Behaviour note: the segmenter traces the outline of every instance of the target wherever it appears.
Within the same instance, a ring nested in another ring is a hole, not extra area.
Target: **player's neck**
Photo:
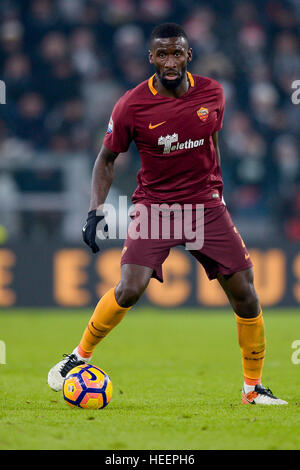
[[[190,86],[190,83],[186,74],[184,78],[180,84],[177,88],[171,90],[164,87],[158,78],[156,74],[154,77],[153,83],[154,87],[160,95],[167,97],[174,98],[178,98],[185,94],[188,90]]]

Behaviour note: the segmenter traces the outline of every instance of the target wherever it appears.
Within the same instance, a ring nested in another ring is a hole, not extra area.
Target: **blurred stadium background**
[[[81,231],[89,205],[91,171],[102,141],[113,106],[123,92],[149,77],[153,73],[147,58],[149,34],[156,24],[167,21],[179,22],[185,28],[194,52],[190,72],[218,79],[225,88],[226,106],[224,126],[220,134],[220,143],[225,190],[224,195],[232,217],[249,247],[255,264],[257,286],[264,306],[298,305],[300,301],[300,165],[299,152],[300,106],[292,103],[292,82],[300,79],[300,0],[199,1],[171,0],[18,0],[1,0],[0,49],[0,78],[6,84],[6,104],[0,104],[0,302],[1,307],[55,305],[72,307],[91,306],[119,276],[119,259],[122,242],[106,242],[99,257],[93,257],[81,241]],[[151,283],[143,301],[160,306],[202,305],[207,307],[224,306],[228,303],[217,285],[206,280],[204,272],[181,250],[175,250],[165,264],[165,284]],[[109,198],[113,202],[121,195],[131,195],[136,185],[136,174],[141,162],[133,144],[116,162],[115,180]]]

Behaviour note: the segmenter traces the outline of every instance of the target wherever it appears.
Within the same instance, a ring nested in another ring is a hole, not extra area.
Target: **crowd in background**
[[[224,126],[220,134],[220,143],[226,202],[234,218],[241,218],[262,224],[273,223],[278,234],[292,241],[300,240],[300,106],[292,103],[292,82],[300,79],[300,0],[227,0],[191,1],[177,0],[24,0],[2,0],[0,26],[0,79],[6,83],[6,105],[0,105],[0,159],[30,159],[33,152],[51,151],[63,160],[65,154],[83,152],[90,161],[91,168],[99,150],[113,106],[119,97],[128,89],[148,78],[153,72],[147,58],[149,37],[153,27],[162,22],[171,21],[181,24],[187,33],[194,55],[189,70],[193,73],[214,78],[221,82],[225,90],[226,104]],[[136,172],[141,164],[134,145],[118,159],[116,184],[123,193],[131,194],[135,187]]]

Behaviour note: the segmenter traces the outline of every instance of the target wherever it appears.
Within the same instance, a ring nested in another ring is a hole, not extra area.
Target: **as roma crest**
[[[201,107],[197,112],[197,114],[201,121],[204,122],[208,119],[209,111],[207,108],[203,107]]]

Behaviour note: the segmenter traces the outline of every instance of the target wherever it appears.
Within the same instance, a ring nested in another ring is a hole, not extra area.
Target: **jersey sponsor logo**
[[[111,116],[110,118],[107,130],[108,133],[112,133],[113,131],[113,120]]]
[[[196,148],[197,147],[203,145],[204,141],[204,139],[193,140],[189,139],[184,142],[180,143],[178,140],[178,135],[179,134],[175,133],[174,134],[165,136],[162,136],[158,138],[158,145],[163,145],[164,149],[163,153],[165,154],[169,154],[171,152],[179,150]]]
[[[197,112],[197,114],[201,121],[204,122],[208,119],[209,112],[208,108],[202,107],[200,107]]]
[[[153,123],[149,123],[149,129],[153,129],[167,122],[168,121],[164,121],[157,124],[153,125],[151,124]]]

